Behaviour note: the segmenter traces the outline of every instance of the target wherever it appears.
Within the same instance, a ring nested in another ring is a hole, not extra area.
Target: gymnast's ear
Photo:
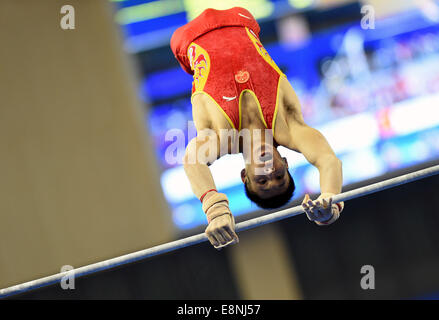
[[[245,168],[241,170],[241,179],[243,183],[245,183],[246,173]]]

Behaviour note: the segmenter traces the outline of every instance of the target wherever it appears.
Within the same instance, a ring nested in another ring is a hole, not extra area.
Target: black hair
[[[281,207],[289,202],[293,195],[295,190],[295,184],[293,179],[291,175],[287,169],[289,180],[288,187],[283,193],[276,195],[270,198],[263,199],[256,193],[248,189],[247,180],[244,185],[245,192],[247,197],[259,207],[263,209],[273,209]]]

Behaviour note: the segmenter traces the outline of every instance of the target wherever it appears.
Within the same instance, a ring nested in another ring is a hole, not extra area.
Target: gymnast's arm
[[[290,142],[288,147],[291,149],[302,153],[309,163],[313,165],[319,170],[320,178],[320,184],[321,194],[337,194],[341,192],[342,186],[342,163],[336,156],[334,152],[325,138],[319,131],[307,125],[301,121],[294,121],[289,123],[289,130]]]
[[[293,89],[288,82],[283,103],[283,115],[286,125],[282,131],[281,136],[282,145],[292,150],[302,153],[309,163],[313,165],[319,170],[321,195],[316,201],[310,201],[308,196],[305,197],[304,202],[308,217],[315,217],[313,219],[318,225],[331,223],[337,219],[344,206],[343,202],[337,204],[332,212],[332,202],[327,211],[321,209],[328,208],[328,202],[323,200],[341,192],[343,180],[342,171],[342,163],[337,157],[324,136],[317,130],[309,126],[304,122],[299,101]],[[325,216],[331,219],[323,219],[313,213],[323,212]]]
[[[216,189],[215,183],[212,176],[209,166],[217,158],[216,153],[209,160],[209,155],[202,151],[204,149],[208,149],[210,144],[208,139],[214,139],[214,137],[207,137],[204,139],[199,135],[190,141],[186,149],[183,163],[185,172],[190,182],[193,192],[198,199],[200,199],[204,193],[208,190]],[[204,199],[208,199],[210,195],[205,193]]]
[[[309,163],[313,165],[319,170],[321,194],[316,201],[312,201],[307,194],[302,204],[309,219],[314,221],[319,225],[328,225],[338,219],[340,214],[344,207],[344,202],[332,205],[332,196],[341,193],[343,180],[342,175],[342,163],[336,156],[334,152],[325,138],[319,131],[307,125],[302,121],[293,120],[289,122],[289,133],[290,139],[289,148],[303,154]]]
[[[201,130],[196,137],[191,140],[187,146],[184,158],[184,169],[189,180],[194,193],[201,202],[203,210],[206,215],[208,222],[208,226],[205,231],[205,233],[211,243],[217,250],[228,245],[239,242],[238,237],[235,232],[235,223],[234,218],[229,208],[228,200],[225,194],[217,192],[215,184],[210,170],[208,166],[219,157],[219,139],[215,132],[211,130]]]

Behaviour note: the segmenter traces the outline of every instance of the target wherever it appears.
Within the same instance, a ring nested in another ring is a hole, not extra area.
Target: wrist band
[[[207,194],[208,193],[212,191],[219,192],[215,189],[211,189],[207,191],[200,197],[200,202],[202,203],[204,198]]]
[[[332,223],[339,218],[340,214],[343,209],[343,206],[339,203],[335,203],[335,206],[336,204],[338,209],[339,209],[337,213],[336,211],[336,214],[333,213],[330,219],[326,221],[322,222],[318,221],[316,221],[317,224],[322,225],[328,225]]]
[[[341,204],[340,203],[336,203],[336,204],[338,207],[340,213],[342,210],[343,209]]]
[[[227,202],[224,201],[216,203],[209,208],[206,213],[205,213],[209,224],[213,219],[214,219],[220,216],[231,213],[230,212],[229,207],[228,208]],[[219,206],[222,206],[226,208],[225,210],[227,210],[225,212],[216,210]],[[213,209],[213,213],[212,211]]]
[[[226,195],[222,193],[215,192],[209,197],[205,199],[202,204],[202,209],[204,213],[207,213],[210,207],[211,207],[217,203],[220,202],[225,201],[228,206],[228,200]]]

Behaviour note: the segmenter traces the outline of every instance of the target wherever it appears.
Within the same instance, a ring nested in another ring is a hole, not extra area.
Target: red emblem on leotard
[[[244,83],[248,81],[250,76],[248,72],[247,71],[243,71],[241,70],[235,74],[235,80],[239,83]]]

